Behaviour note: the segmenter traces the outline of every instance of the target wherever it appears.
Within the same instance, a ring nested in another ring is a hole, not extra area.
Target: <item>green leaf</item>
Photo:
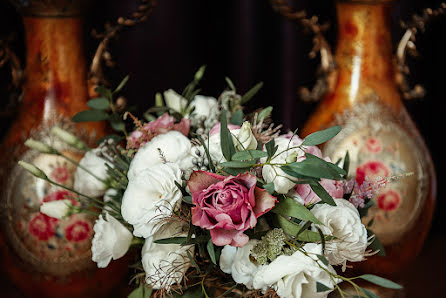
[[[269,117],[273,109],[273,107],[272,106],[268,106],[268,107],[264,109],[259,113],[257,117],[257,121],[259,122],[268,117]]]
[[[349,170],[350,162],[349,152],[347,151],[345,156],[344,159],[343,169],[345,172],[344,178],[345,176],[345,179],[348,175]]]
[[[272,182],[270,183],[264,184],[263,187],[269,194],[273,194],[275,190],[274,183]]]
[[[404,288],[400,285],[394,282],[384,278],[371,274],[365,274],[358,277],[362,279],[368,281],[372,283],[386,288],[395,289],[400,289]]]
[[[99,110],[86,110],[78,113],[72,117],[72,121],[75,122],[93,122],[107,120],[109,117],[109,115],[103,111]]]
[[[230,122],[234,125],[238,125],[241,126],[243,122],[243,116],[244,118],[243,111],[240,109],[238,110],[232,114]]]
[[[346,176],[346,174],[345,170],[332,163],[318,157],[314,155],[307,153],[305,153],[305,156],[308,163],[311,163],[315,165],[313,166],[324,168],[329,172],[331,176],[338,179],[342,179],[345,174]]]
[[[304,242],[319,242],[323,240],[328,241],[334,239],[335,237],[327,235],[323,238],[322,239],[319,233],[308,230],[304,230],[302,233],[297,236],[297,240]]]
[[[371,291],[364,288],[361,288],[362,291],[366,294],[368,298],[378,298],[380,297]]]
[[[193,257],[189,251],[190,250],[186,250],[187,255],[192,265],[197,271],[199,273],[200,273],[200,269],[198,265]]]
[[[111,90],[103,86],[98,86],[95,88],[95,92],[102,96],[110,100],[112,99],[112,94]]]
[[[323,202],[328,204],[332,206],[336,206],[336,204],[333,199],[323,187],[318,183],[316,184],[310,184],[311,189],[314,191]]]
[[[316,255],[321,262],[326,266],[328,266],[329,263],[325,256],[317,254],[318,255]]]
[[[248,102],[263,86],[263,82],[261,82],[257,84],[242,96],[241,102],[240,102],[242,105]]]
[[[368,247],[374,251],[379,251],[377,254],[377,255],[382,256],[386,256],[385,249],[384,247],[378,238],[374,233],[374,232],[368,229],[367,230],[367,236],[369,237],[375,235],[373,242]]]
[[[320,131],[315,132],[307,136],[302,144],[303,145],[308,146],[312,146],[321,144],[329,140],[335,136],[342,130],[342,126],[334,126],[327,129]]]
[[[320,292],[331,291],[334,289],[330,288],[323,284],[319,282],[316,282],[316,289],[318,293]]]
[[[220,164],[222,166],[226,168],[234,168],[238,169],[241,168],[246,169],[244,168],[249,168],[257,162],[253,161],[227,161],[229,162],[224,162]]]
[[[183,196],[182,200],[184,200],[182,201],[188,204],[193,204],[192,199],[192,197],[190,196]]]
[[[113,92],[114,93],[116,93],[120,91],[125,86],[129,79],[129,75],[125,76],[124,78],[116,88]]]
[[[212,263],[216,265],[217,263],[216,264],[216,259],[214,245],[211,238],[210,240],[209,238],[209,240],[206,247],[209,255],[212,262]]]
[[[87,102],[87,106],[97,110],[104,110],[108,109],[109,105],[109,100],[103,97],[98,97],[100,98],[96,98],[92,99]]]
[[[266,157],[268,156],[267,152],[259,150],[243,150],[245,151],[240,151],[235,153],[232,158],[232,160],[240,161],[243,160],[256,160],[260,158]]]
[[[227,126],[227,123],[226,112],[224,109],[221,114],[220,120],[221,124],[220,136],[221,146],[222,152],[227,161],[231,161],[232,157],[236,151],[233,142],[232,136]]]
[[[125,131],[125,124],[124,122],[118,114],[114,113],[115,114],[110,115],[109,120],[109,122],[113,129],[117,131]]]
[[[311,222],[318,224],[322,224],[305,206],[298,203],[291,198],[285,197],[285,198],[280,200],[280,201],[271,211],[275,213],[286,217],[288,216]]]
[[[170,237],[172,238],[167,238],[155,240],[154,242],[158,244],[185,244],[187,239],[187,237]]]
[[[296,223],[289,220],[281,215],[276,215],[276,217],[277,225],[281,227],[287,235],[294,237],[298,240],[304,242],[317,242],[321,241],[321,237],[320,237],[319,233],[308,230],[303,230],[302,232],[302,226]],[[325,239],[326,241],[334,239],[334,237],[332,236],[326,236]]]
[[[175,298],[200,298],[204,297],[201,286],[199,285],[186,290],[183,294],[179,294],[172,291],[172,297]]]
[[[232,81],[229,77],[225,77],[225,80],[229,87],[232,91],[236,91],[235,85],[234,85]]]
[[[265,149],[266,147],[267,153],[269,158],[273,157],[276,152],[278,148],[279,147],[275,145],[275,143],[274,139],[272,139],[267,143],[265,145]]]
[[[128,298],[144,298],[144,291],[143,286],[139,286],[139,287],[133,290],[128,296]]]

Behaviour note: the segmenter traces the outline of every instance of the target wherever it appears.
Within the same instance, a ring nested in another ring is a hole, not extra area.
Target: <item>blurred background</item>
[[[225,87],[225,76],[230,77],[240,93],[244,93],[260,80],[265,85],[247,109],[270,105],[274,106],[273,121],[283,123],[286,129],[301,127],[315,108],[315,103],[304,103],[299,98],[298,91],[300,87],[313,85],[316,79],[315,75],[319,60],[312,60],[307,56],[312,47],[312,35],[304,33],[302,27],[287,20],[274,12],[267,0],[160,0],[153,14],[148,21],[124,31],[109,46],[116,65],[114,68],[106,68],[106,77],[112,86],[116,86],[125,75],[130,74],[130,79],[123,92],[130,105],[136,105],[141,112],[154,103],[155,93],[171,88],[180,92],[193,77],[194,72],[203,64],[207,65],[206,73],[201,85],[203,94],[217,97]],[[441,256],[446,245],[446,217],[442,213],[446,212],[446,203],[441,200],[446,193],[441,184],[445,177],[444,130],[444,103],[446,96],[444,89],[446,62],[444,54],[446,50],[446,16],[434,20],[428,25],[425,33],[417,35],[416,45],[420,56],[408,59],[411,72],[410,80],[423,85],[427,92],[423,99],[404,102],[431,151],[437,173],[438,185],[437,206],[430,234],[420,257],[406,275],[414,283],[409,289],[410,297],[435,297],[441,286],[440,280],[446,281],[439,262],[446,263]],[[86,56],[91,60],[99,41],[90,35],[92,28],[102,32],[105,21],[113,22],[120,16],[125,16],[135,10],[138,1],[97,0],[93,2],[85,18],[85,32]],[[8,1],[4,0],[0,2],[0,38],[14,34],[13,48],[23,61],[25,50],[23,39],[23,26],[19,15]],[[399,25],[399,20],[408,20],[413,13],[421,12],[422,8],[439,6],[441,2],[432,0],[398,0],[394,8],[392,29],[394,49],[404,31]],[[309,14],[317,14],[322,22],[328,21],[332,25],[325,35],[334,48],[336,41],[335,9],[333,1],[288,1],[300,9],[306,9]],[[9,69],[0,69],[0,139],[14,119],[14,113],[7,113]]]

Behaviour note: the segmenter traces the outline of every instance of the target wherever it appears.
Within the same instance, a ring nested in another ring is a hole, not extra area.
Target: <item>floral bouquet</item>
[[[280,134],[280,127],[270,121],[272,106],[249,114],[242,107],[261,87],[260,83],[242,96],[238,94],[232,82],[227,78],[228,88],[217,99],[200,95],[197,87],[204,71],[203,66],[180,96],[172,89],[156,95],[156,106],[143,113],[147,122],[143,122],[128,112],[120,117],[113,100],[127,79],[114,91],[101,87],[96,90],[102,96],[87,103],[93,109],[76,114],[72,121],[109,120],[114,128],[126,136],[120,139],[117,135],[105,137],[97,148],[91,149],[73,135],[56,127],[51,132],[70,145],[87,152],[77,166],[74,185],[61,200],[42,203],[40,212],[55,218],[68,217],[75,213],[86,212],[97,216],[92,243],[92,259],[101,269],[132,250],[137,257],[132,282],[137,286],[129,297],[171,296],[184,297],[325,297],[334,289],[346,296],[339,283],[348,282],[360,297],[377,297],[374,293],[357,285],[354,280],[361,279],[389,288],[400,289],[401,285],[371,274],[345,278],[336,272],[344,271],[349,263],[363,261],[367,256],[384,253],[382,246],[372,232],[363,225],[361,218],[372,204],[371,197],[389,178],[357,184],[354,179],[348,179],[349,156],[333,163],[316,146],[329,140],[342,129],[338,126],[314,133],[302,139],[292,132]],[[25,144],[41,153],[64,155],[46,144],[30,139]],[[32,164],[18,162],[34,175],[63,188]],[[132,118],[135,128],[127,134],[125,120]]]

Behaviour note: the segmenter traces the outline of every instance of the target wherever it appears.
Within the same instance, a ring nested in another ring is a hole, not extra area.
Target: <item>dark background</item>
[[[217,97],[225,86],[224,76],[229,76],[242,94],[259,81],[264,81],[264,87],[259,93],[256,100],[250,103],[250,108],[274,105],[273,119],[277,122],[282,122],[286,128],[302,127],[316,105],[301,102],[298,95],[299,86],[312,86],[315,80],[315,72],[319,62],[308,58],[308,53],[312,46],[312,35],[303,33],[302,28],[275,13],[267,0],[160,0],[151,18],[146,22],[124,31],[119,38],[111,43],[111,52],[116,62],[116,67],[105,72],[113,87],[126,75],[130,74],[130,81],[122,92],[131,104],[137,104],[142,112],[153,104],[155,93],[170,88],[181,91],[192,78],[197,68],[205,63],[208,67],[202,84],[203,94]],[[420,130],[431,152],[437,172],[438,184],[437,208],[431,231],[421,256],[408,275],[413,275],[421,269],[429,272],[422,282],[413,277],[413,288],[422,290],[426,298],[432,296],[427,293],[435,293],[434,281],[446,280],[440,266],[446,241],[446,217],[442,213],[446,212],[446,204],[441,200],[445,193],[442,182],[445,178],[444,129],[444,95],[446,61],[444,54],[446,50],[445,34],[446,26],[446,17],[440,17],[429,24],[425,33],[418,35],[416,43],[420,56],[416,58],[410,58],[411,80],[425,86],[427,93],[424,99],[406,102],[406,106]],[[100,31],[106,21],[114,21],[119,16],[126,16],[136,8],[137,1],[101,1],[94,2],[85,19],[86,54],[90,60],[99,42],[88,34],[94,27]],[[17,35],[13,46],[23,61],[24,56],[23,29],[20,17],[8,1],[2,0],[0,4],[0,36]],[[397,2],[394,9],[392,29],[394,48],[404,31],[398,26],[399,20],[408,20],[411,15],[426,7],[438,7],[441,2],[433,0],[410,0]],[[332,46],[335,46],[336,32],[334,3],[330,1],[289,1],[299,8],[305,8],[309,14],[317,14],[322,21],[329,21],[332,25],[326,35]],[[6,109],[8,77],[6,68],[0,71],[0,110]],[[4,133],[11,119],[3,117],[0,121],[0,138]]]

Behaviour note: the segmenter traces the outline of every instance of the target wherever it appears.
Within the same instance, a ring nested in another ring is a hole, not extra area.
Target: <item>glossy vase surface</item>
[[[71,7],[77,1],[55,1],[56,5],[51,6],[51,1],[26,1],[28,6],[22,7],[26,46],[26,78],[23,86],[24,98],[15,120],[5,137],[0,148],[0,177],[1,189],[0,208],[1,228],[0,247],[1,267],[6,277],[24,294],[31,297],[91,297],[108,296],[126,272],[125,264],[116,263],[105,269],[97,269],[96,264],[91,261],[91,243],[95,218],[85,214],[76,214],[67,219],[56,220],[39,212],[40,203],[69,198],[69,192],[32,176],[16,164],[19,159],[30,162],[42,169],[52,180],[69,187],[73,187],[73,178],[76,167],[59,156],[39,153],[33,150],[28,150],[23,144],[28,137],[47,143],[76,160],[80,159],[83,153],[69,147],[50,134],[50,129],[54,126],[58,126],[74,134],[91,146],[95,146],[96,140],[105,133],[104,125],[92,123],[79,125],[71,122],[71,117],[78,112],[85,109],[88,96],[86,64],[83,48],[82,19],[77,16],[78,10]],[[62,11],[58,5],[67,4]],[[18,1],[20,5],[24,5],[24,1]]]
[[[366,179],[374,181],[379,177],[399,176],[412,173],[411,176],[398,178],[386,185],[373,199],[374,204],[363,221],[376,233],[386,249],[386,257],[375,256],[369,257],[367,261],[353,264],[356,271],[372,273],[391,277],[396,276],[418,255],[429,230],[434,208],[436,187],[435,173],[429,152],[413,121],[408,114],[402,102],[395,80],[390,27],[391,1],[339,1],[337,5],[338,29],[338,41],[336,49],[337,78],[334,89],[325,96],[305,126],[303,135],[335,125],[343,125],[341,133],[323,147],[324,153],[334,161],[344,157],[347,150],[350,156],[350,175],[356,177],[356,181],[360,184]]]

